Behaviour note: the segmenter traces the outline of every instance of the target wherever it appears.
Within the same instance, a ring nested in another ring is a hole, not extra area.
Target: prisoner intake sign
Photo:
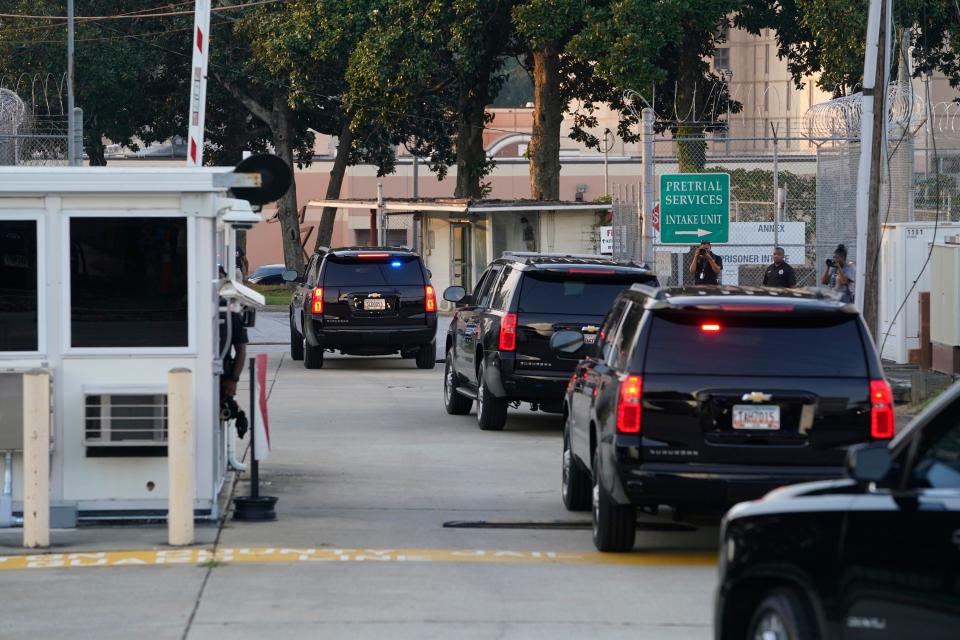
[[[660,242],[664,244],[691,244],[707,241],[714,243],[727,243],[729,235],[730,177],[725,173],[707,173],[703,174],[664,174],[660,176]]]

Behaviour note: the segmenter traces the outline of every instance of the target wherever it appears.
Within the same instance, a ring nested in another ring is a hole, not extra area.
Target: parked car
[[[248,278],[250,283],[262,285],[284,285],[283,274],[286,269],[285,264],[270,264],[258,267]]]
[[[485,430],[500,430],[505,426],[508,405],[529,402],[534,409],[560,413],[567,379],[581,356],[581,352],[556,354],[549,347],[549,340],[555,331],[575,329],[584,333],[588,341],[596,338],[600,322],[616,296],[633,283],[657,284],[656,276],[644,267],[628,262],[619,262],[606,257],[562,254],[517,253],[507,254],[488,265],[471,295],[461,287],[449,287],[443,298],[458,305],[446,336],[445,353],[444,401],[447,412],[456,415],[468,414],[475,399],[479,426]]]
[[[666,504],[673,508],[675,517],[717,518],[734,503],[759,497],[780,485],[840,476],[849,446],[894,436],[892,396],[870,336],[855,307],[827,293],[711,286],[659,289],[636,285],[618,297],[600,330],[600,339],[572,374],[565,399],[562,498],[568,510],[593,510],[593,542],[601,551],[625,551],[634,547],[636,508],[651,512]],[[583,353],[583,335],[565,330],[554,335],[550,346],[559,352]]]
[[[284,272],[284,280],[297,283],[290,305],[291,358],[303,361],[306,369],[322,368],[324,351],[336,351],[350,355],[386,355],[398,353],[403,357],[415,359],[418,369],[433,369],[436,358],[437,300],[426,269],[418,255],[406,249],[371,247],[348,247],[317,252],[311,257],[303,276],[294,271]]]
[[[960,626],[960,387],[958,383],[942,395],[890,442],[852,448],[847,460],[847,479],[802,484],[776,490],[759,501],[737,505],[725,517],[721,531],[721,569],[715,605],[715,637],[719,640],[751,638],[807,638],[824,640],[854,638],[947,640],[957,637]]]

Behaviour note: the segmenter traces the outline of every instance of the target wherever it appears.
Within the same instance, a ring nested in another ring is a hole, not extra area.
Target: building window
[[[37,225],[36,221],[12,220],[0,220],[0,352],[38,351],[38,280]]]
[[[127,218],[74,217],[70,222],[71,346],[79,347],[186,347],[188,343],[187,219],[168,217]]]
[[[769,111],[770,93],[770,85],[766,81],[763,85],[763,111]]]
[[[770,44],[765,44],[764,47],[764,73],[769,75],[770,69]]]
[[[792,95],[793,91],[790,80],[786,81],[785,94],[785,104],[787,112],[789,113],[791,109],[792,105]]]
[[[730,69],[730,49],[725,47],[715,49],[713,63],[714,71],[721,72]]]

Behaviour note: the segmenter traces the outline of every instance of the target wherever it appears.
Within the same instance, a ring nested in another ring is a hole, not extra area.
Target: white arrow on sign
[[[694,230],[674,231],[675,235],[695,235],[699,237],[712,234],[714,232],[700,228]]]

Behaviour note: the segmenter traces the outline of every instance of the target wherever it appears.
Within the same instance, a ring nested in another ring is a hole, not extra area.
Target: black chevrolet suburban
[[[597,338],[600,323],[616,296],[634,283],[657,285],[656,276],[643,266],[594,255],[527,253],[508,253],[488,266],[471,295],[461,287],[449,287],[443,297],[459,306],[446,335],[446,366],[444,382],[444,401],[447,413],[465,416],[476,399],[479,427],[485,430],[500,430],[505,426],[508,405],[529,402],[534,408],[560,414],[566,383],[583,352],[557,354],[548,347],[551,336],[556,330],[575,329],[583,332],[588,342]]]
[[[568,510],[593,510],[595,545],[602,551],[626,551],[633,547],[637,508],[653,511],[664,504],[673,508],[675,517],[717,518],[734,503],[754,499],[781,485],[841,476],[848,447],[866,442],[887,440],[894,435],[893,402],[873,342],[856,308],[829,294],[791,290],[708,286],[660,289],[635,285],[616,300],[602,327],[599,342],[573,372],[564,403],[565,420],[561,495]],[[581,352],[583,335],[568,331],[555,334],[551,346],[561,352]]]
[[[293,360],[302,360],[307,369],[322,368],[324,351],[336,351],[350,355],[388,355],[398,353],[403,357],[414,358],[418,368],[431,369],[436,365],[437,300],[428,272],[417,254],[405,249],[372,247],[348,247],[316,252],[311,258],[303,276],[294,271],[284,272],[284,280],[298,283],[290,302],[290,352]]]

